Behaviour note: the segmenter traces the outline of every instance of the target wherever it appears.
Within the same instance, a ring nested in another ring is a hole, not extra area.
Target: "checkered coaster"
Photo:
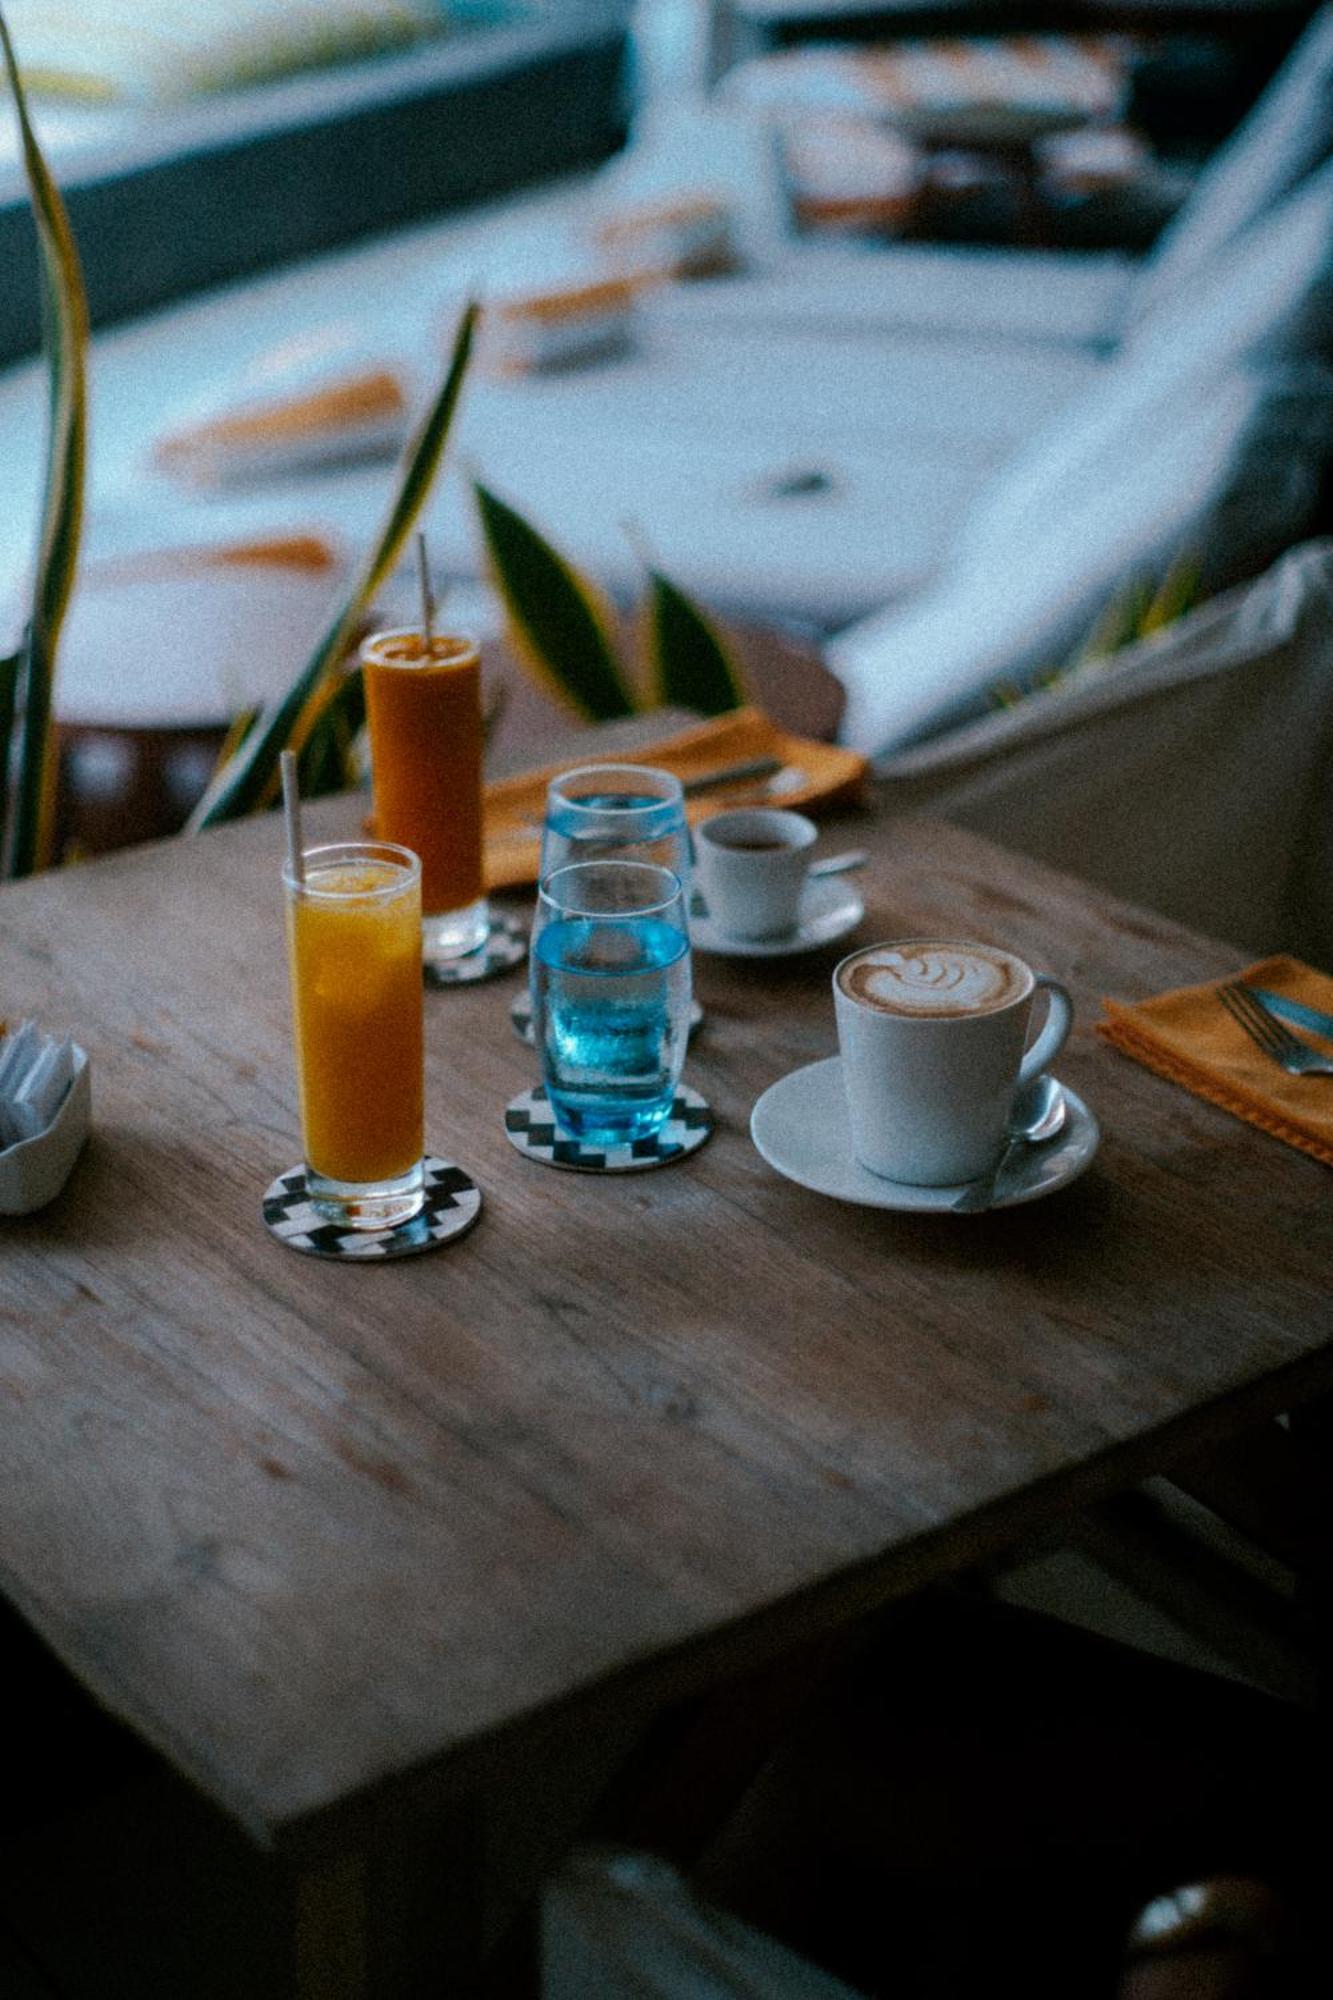
[[[539,1085],[512,1100],[505,1111],[505,1134],[522,1155],[545,1165],[575,1171],[599,1173],[623,1173],[643,1171],[671,1164],[697,1151],[711,1135],[714,1123],[712,1110],[700,1094],[682,1083],[677,1089],[669,1120],[652,1136],[621,1147],[597,1150],[558,1132],[544,1086]]]
[[[424,1161],[425,1197],[422,1209],[409,1221],[393,1229],[345,1231],[321,1218],[309,1200],[305,1166],[297,1166],[280,1176],[267,1190],[262,1203],[263,1220],[274,1236],[293,1250],[320,1257],[358,1261],[374,1261],[419,1254],[433,1250],[465,1233],[478,1218],[483,1200],[479,1188],[461,1166],[430,1155]]]
[[[528,935],[524,926],[511,918],[492,914],[487,939],[477,950],[455,960],[425,960],[423,969],[426,985],[441,988],[478,983],[501,976],[523,962],[528,948]]]

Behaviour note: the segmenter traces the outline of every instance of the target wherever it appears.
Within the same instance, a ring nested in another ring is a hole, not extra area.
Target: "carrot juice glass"
[[[284,870],[293,1014],[304,1153],[310,1199],[321,1216],[348,1229],[384,1229],[411,1219],[423,1203],[423,1060],[420,867],[416,854],[386,842],[356,842],[306,850],[299,880],[289,864]]]
[[[451,961],[472,953],[486,941],[489,925],[487,904],[482,892],[482,769],[483,743],[479,647],[473,638],[433,634],[428,647],[417,630],[396,630],[370,636],[361,649],[370,736],[376,834],[415,851],[422,864],[422,947],[426,960]]]

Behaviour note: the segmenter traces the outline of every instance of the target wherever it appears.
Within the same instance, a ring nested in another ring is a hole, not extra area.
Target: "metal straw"
[[[427,552],[424,532],[418,530],[416,540],[421,599],[423,652],[428,661],[433,658],[435,606],[431,590]]]
[[[296,755],[290,748],[281,751],[280,760],[290,875],[298,886],[304,886],[304,859]]]

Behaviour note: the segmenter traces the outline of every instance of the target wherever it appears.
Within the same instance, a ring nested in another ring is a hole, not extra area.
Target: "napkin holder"
[[[75,1044],[72,1049],[74,1069],[72,1079],[51,1123],[40,1132],[0,1150],[0,1215],[21,1215],[43,1208],[60,1193],[88,1136],[91,1123],[91,1087],[87,1053]]]

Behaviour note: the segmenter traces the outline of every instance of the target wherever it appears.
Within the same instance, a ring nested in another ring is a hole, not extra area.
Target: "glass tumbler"
[[[434,634],[428,651],[421,633],[411,629],[382,632],[365,640],[361,652],[370,738],[376,833],[415,852],[422,861],[422,952],[427,961],[450,962],[479,950],[489,935],[489,910],[483,891],[482,801],[483,793],[483,731],[479,646],[473,638],[456,634]]]
[[[556,870],[540,884],[530,960],[534,1033],[547,1093],[558,1128],[584,1145],[605,1148],[630,1145],[655,1133],[668,1119],[683,1066],[691,1000],[691,963],[684,890],[674,871],[640,861],[581,861]]]
[[[385,842],[355,842],[309,849],[304,854],[301,880],[284,867],[293,1018],[304,1155],[310,1197],[320,1216],[347,1229],[379,1229],[398,1225],[415,1215],[423,1203],[423,1061],[420,864],[414,852]]]
[[[687,907],[691,883],[692,850],[681,781],[669,772],[645,766],[608,764],[580,767],[558,775],[548,787],[540,863],[540,879],[567,865],[584,861],[619,859],[648,863],[671,870],[680,879]]]

